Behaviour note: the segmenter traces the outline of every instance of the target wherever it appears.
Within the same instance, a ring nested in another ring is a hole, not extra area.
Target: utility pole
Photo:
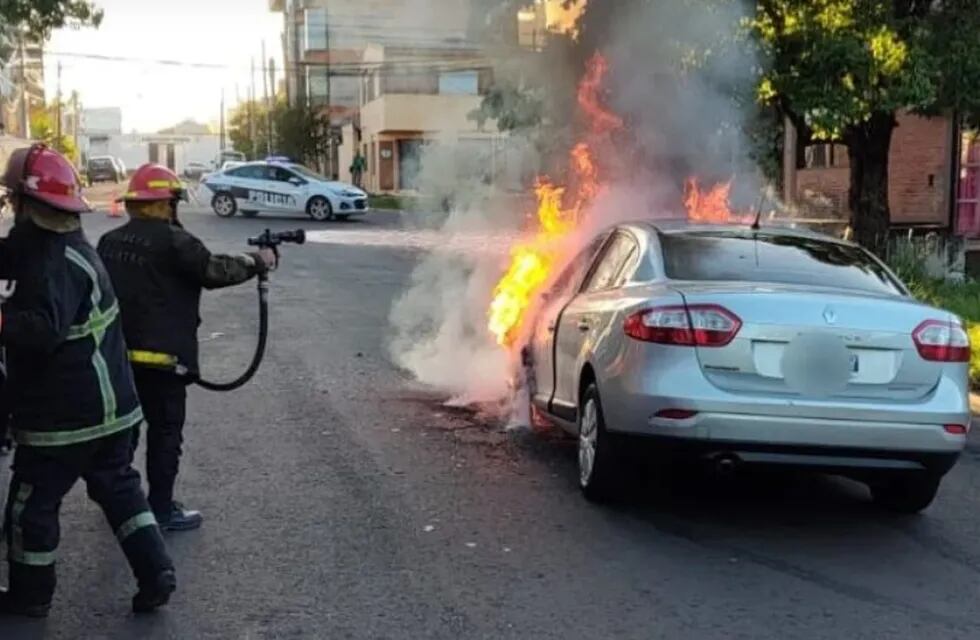
[[[81,151],[79,147],[79,132],[80,120],[78,94],[76,90],[72,90],[73,117],[73,135],[74,147],[78,156],[78,161],[81,162]]]
[[[335,177],[334,172],[334,150],[333,137],[332,108],[331,75],[330,69],[331,57],[331,48],[328,9],[325,3],[323,8],[324,22],[325,62],[324,74],[325,72],[326,114],[327,131],[326,140],[326,152],[327,176],[332,179]]]
[[[225,141],[226,137],[225,124],[225,98],[224,87],[222,87],[221,92],[219,123],[219,150],[224,151],[226,147]]]
[[[267,155],[272,155],[272,117],[268,83],[268,77],[263,67],[262,73],[263,83],[264,100],[266,107],[266,120],[267,130],[266,147]],[[265,40],[263,40],[261,45],[262,57],[262,62],[264,66],[267,60],[266,55]]]
[[[61,60],[59,60],[57,64],[57,78],[56,101],[56,137],[55,144],[56,148],[61,147],[62,137],[62,97],[61,88],[62,66]]]
[[[269,106],[269,117],[270,141],[275,139],[275,123],[272,117],[273,106],[276,100],[276,77],[275,60],[271,56],[268,60],[269,70],[269,83],[271,90],[271,102]],[[277,143],[276,148],[278,153],[278,145]]]
[[[254,56],[251,60],[251,83],[249,93],[248,118],[249,120],[249,134],[251,142],[251,151],[253,156],[251,159],[255,160],[256,150],[256,133],[255,112],[256,94],[255,69]]]
[[[20,97],[21,117],[21,132],[24,138],[30,139],[30,122],[28,108],[27,92],[26,73],[26,57],[24,39],[23,33],[19,33],[20,72],[21,95]]]

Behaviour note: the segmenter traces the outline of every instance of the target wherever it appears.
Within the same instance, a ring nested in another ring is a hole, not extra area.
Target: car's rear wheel
[[[933,501],[937,494],[942,478],[936,474],[925,472],[911,474],[905,474],[881,479],[871,483],[870,488],[874,502],[884,508],[897,513],[910,514],[917,513],[927,508]]]
[[[321,196],[314,196],[309,202],[307,206],[307,213],[312,219],[319,222],[332,220],[334,216],[332,208],[329,201],[325,198]]]
[[[606,430],[600,397],[596,383],[591,383],[581,397],[579,415],[578,462],[580,487],[584,496],[590,501],[604,502],[614,498],[618,488],[619,472],[617,465],[617,454],[612,439]]]
[[[211,205],[213,210],[218,217],[228,218],[234,216],[237,211],[237,204],[231,194],[227,193],[218,193],[213,197]]]

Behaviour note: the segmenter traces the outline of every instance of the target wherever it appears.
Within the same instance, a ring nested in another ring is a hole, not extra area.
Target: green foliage
[[[0,0],[0,24],[13,25],[21,25],[31,37],[46,38],[54,29],[66,27],[99,26],[103,17],[103,11],[93,3],[85,0]]]
[[[247,102],[240,105],[232,111],[229,120],[229,136],[235,149],[242,152],[251,160],[267,156],[269,148],[276,155],[285,155],[295,160],[310,161],[325,153],[328,133],[326,117],[317,110],[303,106],[291,107],[280,99],[272,107],[273,137],[269,145],[268,111],[264,101]]]
[[[968,328],[971,344],[970,378],[973,386],[980,386],[980,280],[971,280],[956,282],[930,277],[925,270],[921,253],[917,251],[909,245],[900,245],[893,253],[889,261],[891,267],[904,281],[916,299],[936,307],[950,311],[962,319]]]
[[[54,104],[41,108],[35,108],[30,114],[30,125],[32,137],[37,140],[46,144],[62,153],[74,163],[79,162],[79,154],[72,137],[65,135],[58,138],[55,124],[57,120],[57,108]]]
[[[928,113],[948,106],[972,111],[980,102],[980,62],[976,62],[980,44],[980,0],[956,0],[949,2],[922,2],[915,0],[760,0],[750,26],[767,59],[766,71],[757,92],[760,100],[777,104],[808,128],[814,139],[843,139],[847,128],[863,124],[875,113],[890,113],[907,108]]]

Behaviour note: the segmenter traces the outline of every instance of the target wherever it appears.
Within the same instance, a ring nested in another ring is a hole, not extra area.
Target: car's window
[[[115,166],[114,165],[111,159],[106,158],[90,159],[89,166],[93,168],[106,168]]]
[[[548,295],[553,298],[563,298],[571,295],[577,290],[594,258],[602,247],[608,235],[602,234],[591,242],[586,248],[581,251],[567,265],[548,290]]]
[[[904,294],[903,288],[874,257],[859,247],[824,239],[769,233],[717,232],[663,234],[661,238],[666,276],[675,280],[743,281],[765,283],[814,285],[881,293]]]
[[[636,270],[640,254],[638,246],[634,244],[632,251],[628,255],[611,286],[616,288],[621,286],[631,279]]]
[[[227,171],[227,175],[239,178],[254,179],[268,179],[264,166],[260,165],[249,165],[235,168]]]
[[[297,173],[306,178],[318,181],[330,181],[326,177],[319,174],[302,165],[297,164],[293,164],[289,167]]]
[[[627,261],[637,249],[636,242],[625,233],[618,232],[608,242],[586,282],[583,291],[590,292],[605,290],[615,286],[617,278]]]
[[[284,182],[288,182],[290,179],[298,177],[295,174],[288,170],[281,167],[271,167],[273,174],[273,179],[277,181]]]

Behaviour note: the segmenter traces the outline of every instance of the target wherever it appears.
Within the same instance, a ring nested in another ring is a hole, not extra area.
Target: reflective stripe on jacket
[[[0,277],[17,281],[14,293],[4,305],[0,338],[7,350],[11,425],[16,442],[36,446],[69,445],[104,437],[135,426],[142,418],[127,357],[117,302],[102,262],[81,231],[57,233],[41,229],[28,220],[17,224],[8,238],[0,244]]]

